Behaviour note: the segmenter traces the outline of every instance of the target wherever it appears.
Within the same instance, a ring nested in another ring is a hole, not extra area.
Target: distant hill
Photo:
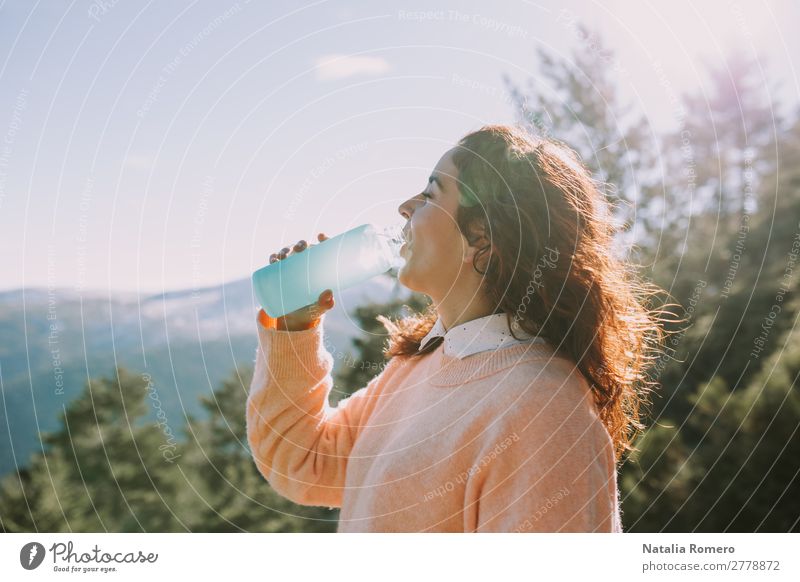
[[[198,397],[209,394],[238,367],[252,366],[255,360],[257,303],[252,293],[249,277],[214,287],[149,295],[130,293],[105,294],[62,288],[53,289],[29,288],[0,292],[0,460],[0,476],[26,464],[31,453],[42,448],[37,433],[54,429],[62,407],[82,390],[88,379],[112,374],[117,364],[141,373],[148,373],[172,428],[180,433],[189,413],[202,418]],[[343,357],[334,359],[334,372],[343,364],[344,355],[351,353],[352,340],[363,332],[347,314],[362,303],[383,302],[408,293],[389,276],[380,276],[336,296],[336,307],[326,315],[325,342],[330,351]]]

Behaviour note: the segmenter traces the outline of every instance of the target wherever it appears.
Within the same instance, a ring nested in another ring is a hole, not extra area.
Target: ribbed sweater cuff
[[[324,314],[319,324],[312,329],[297,331],[285,331],[270,327],[266,327],[256,318],[259,342],[257,359],[265,358],[259,363],[266,368],[265,372],[276,380],[287,379],[302,379],[312,382],[319,382],[332,370],[332,358],[324,347]]]

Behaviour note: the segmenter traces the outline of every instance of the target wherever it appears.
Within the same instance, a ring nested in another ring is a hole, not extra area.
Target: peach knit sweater
[[[279,494],[299,504],[341,508],[338,532],[622,532],[612,442],[597,414],[586,380],[569,360],[554,356],[552,348],[543,343],[519,344],[458,359],[445,355],[442,345],[423,358],[393,357],[373,380],[334,408],[328,403],[333,357],[324,347],[323,322],[307,331],[278,331],[270,319],[257,321],[259,343],[246,411],[248,443],[259,471]]]

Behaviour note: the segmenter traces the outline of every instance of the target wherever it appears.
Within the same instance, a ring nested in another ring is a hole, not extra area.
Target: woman
[[[273,320],[262,309],[258,316],[259,349],[247,407],[248,438],[258,469],[278,493],[300,504],[340,507],[339,531],[488,532],[622,532],[615,467],[640,428],[638,408],[649,388],[644,371],[662,336],[659,321],[645,304],[645,287],[611,252],[613,231],[609,207],[574,153],[555,142],[531,137],[514,126],[492,125],[469,134],[440,159],[424,191],[405,201],[398,209],[407,222],[400,283],[433,299],[428,312],[395,322],[379,317],[389,332],[388,363],[378,376],[334,409],[327,404],[333,358],[323,347],[323,318],[334,302],[330,289],[322,293],[317,304]],[[282,260],[292,251],[286,247],[270,260]],[[299,241],[292,252],[302,252],[308,244]]]

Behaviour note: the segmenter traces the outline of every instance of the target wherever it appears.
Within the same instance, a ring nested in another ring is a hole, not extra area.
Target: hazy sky
[[[502,78],[505,73],[521,86],[536,78],[535,51],[541,48],[564,56],[580,42],[573,25],[578,19],[600,31],[617,54],[622,92],[660,129],[671,125],[673,104],[663,82],[679,93],[702,86],[705,62],[724,63],[732,48],[758,52],[783,101],[798,103],[799,10],[794,2],[679,2],[527,2],[423,2],[400,9],[392,2],[137,2],[126,0],[39,2],[0,2],[0,289],[29,286],[154,291],[202,287],[249,275],[282,246],[323,231],[331,235],[362,223],[394,221],[399,202],[420,191],[439,156],[467,132],[485,124],[515,121]]]

